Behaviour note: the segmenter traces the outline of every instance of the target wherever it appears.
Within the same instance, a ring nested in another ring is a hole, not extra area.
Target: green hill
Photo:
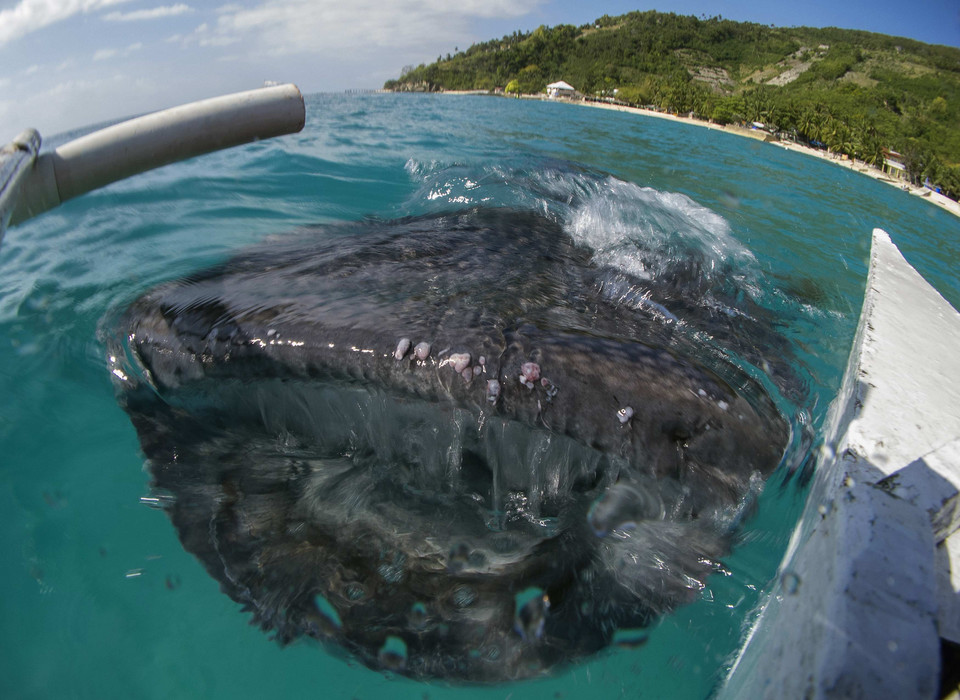
[[[723,123],[758,121],[800,139],[879,165],[885,148],[899,151],[912,181],[920,183],[928,178],[955,199],[960,193],[960,49],[867,32],[832,28],[785,28],[648,11],[615,17],[603,16],[591,25],[544,27],[482,43],[428,65],[406,68],[399,79],[386,82],[385,90],[495,90],[540,93],[550,81],[565,80],[584,95],[607,97],[630,104],[645,105]]]

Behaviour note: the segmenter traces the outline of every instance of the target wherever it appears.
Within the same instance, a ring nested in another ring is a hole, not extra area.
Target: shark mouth
[[[695,600],[729,546],[730,530],[784,453],[791,432],[771,397],[738,359],[767,346],[780,356],[775,338],[756,339],[763,325],[680,301],[678,276],[671,278],[664,304],[627,274],[599,262],[549,217],[522,211],[477,209],[452,214],[315,229],[241,254],[220,266],[148,291],[123,313],[110,340],[110,364],[121,402],[137,431],[152,476],[154,495],[167,511],[185,548],[196,556],[227,593],[281,642],[310,636],[371,666],[415,677],[491,682],[536,676],[597,651],[679,605]],[[739,351],[724,339],[750,337]],[[739,334],[729,333],[730,323],[741,320]]]

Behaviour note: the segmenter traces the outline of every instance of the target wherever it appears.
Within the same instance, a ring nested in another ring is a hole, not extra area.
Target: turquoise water
[[[479,204],[556,209],[585,245],[623,262],[625,240],[665,247],[677,236],[738,265],[738,283],[777,316],[810,390],[798,405],[780,399],[794,423],[819,424],[839,383],[860,308],[872,227],[887,229],[906,256],[956,307],[960,302],[954,262],[960,258],[960,220],[912,196],[827,163],[746,139],[671,122],[566,105],[474,97],[391,95],[320,95],[307,98],[308,121],[304,132],[183,163],[118,183],[7,232],[0,251],[0,501],[0,556],[5,563],[0,606],[0,692],[5,697],[242,697],[258,695],[353,697],[706,697],[721,677],[776,569],[803,501],[802,479],[774,474],[725,565],[729,575],[715,576],[703,598],[656,623],[642,647],[618,648],[541,681],[494,687],[454,687],[395,679],[331,656],[306,641],[281,649],[257,629],[180,544],[166,516],[139,503],[149,488],[134,430],[114,399],[101,338],[102,321],[155,283],[196,271],[247,245],[306,224],[430,213]]]

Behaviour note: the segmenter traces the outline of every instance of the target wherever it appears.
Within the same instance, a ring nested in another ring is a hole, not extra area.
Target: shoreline
[[[538,96],[521,96],[521,99],[534,99],[637,114],[643,116],[658,118],[724,132],[770,144],[791,151],[820,159],[895,187],[900,190],[921,198],[960,218],[960,203],[925,187],[918,187],[892,177],[875,167],[864,162],[853,159],[843,159],[831,153],[792,142],[787,142],[777,139],[767,132],[731,125],[726,126],[693,118],[684,117],[642,108],[598,102],[562,98],[551,100]],[[440,91],[439,94],[456,95],[491,95],[485,91]]]

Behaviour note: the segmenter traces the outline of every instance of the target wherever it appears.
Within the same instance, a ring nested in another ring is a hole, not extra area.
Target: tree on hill
[[[605,15],[585,26],[541,26],[529,33],[519,32],[469,47],[432,64],[405,68],[399,79],[385,83],[387,90],[491,89],[505,85],[507,93],[537,93],[562,76],[583,94],[606,97],[616,92],[617,99],[631,105],[649,105],[722,123],[761,122],[801,140],[877,164],[885,147],[911,156],[905,162],[910,179],[918,184],[928,178],[955,198],[960,190],[960,49],[929,45],[909,39],[837,28],[778,28],[717,18],[701,18],[645,10],[614,17]]]

